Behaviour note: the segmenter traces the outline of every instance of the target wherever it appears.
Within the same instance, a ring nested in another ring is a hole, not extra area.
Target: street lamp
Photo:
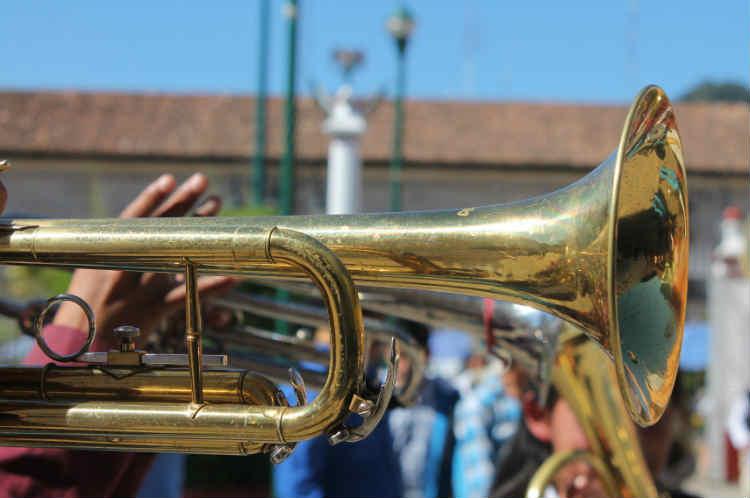
[[[260,0],[259,33],[258,83],[256,101],[255,128],[255,152],[253,160],[253,173],[252,177],[253,197],[256,206],[261,206],[265,203],[266,173],[266,109],[269,39],[269,25],[270,21],[269,0]]]
[[[395,13],[391,15],[386,24],[386,28],[396,41],[397,51],[397,78],[396,83],[394,129],[392,157],[390,167],[390,210],[395,211],[401,210],[401,172],[403,165],[403,157],[402,148],[404,121],[403,102],[405,83],[405,54],[408,41],[415,25],[414,19],[409,10],[402,5]]]
[[[279,215],[290,215],[294,210],[295,188],[294,179],[295,144],[296,122],[296,108],[295,97],[297,46],[297,31],[299,0],[285,0],[282,11],[287,20],[288,30],[288,60],[286,90],[284,105],[284,151],[279,170]],[[276,319],[275,324],[276,331],[280,333],[289,333],[289,323],[285,321]],[[279,289],[277,293],[277,298],[284,302],[289,300],[288,291]]]
[[[288,65],[287,70],[286,93],[284,104],[284,153],[281,161],[279,175],[279,214],[290,215],[294,209],[294,172],[295,150],[296,115],[295,91],[296,77],[297,42],[298,6],[299,0],[286,0],[282,11],[287,20],[288,30]]]
[[[364,56],[363,52],[357,50],[337,49],[333,51],[333,59],[338,64],[342,71],[344,82],[350,82],[351,74],[355,68],[364,62]]]

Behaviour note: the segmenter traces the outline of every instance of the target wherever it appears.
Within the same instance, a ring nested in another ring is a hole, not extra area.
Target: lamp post
[[[269,0],[260,0],[260,6],[259,21],[260,25],[259,34],[258,84],[256,100],[255,144],[255,152],[253,162],[253,173],[252,177],[253,197],[255,205],[260,206],[265,202],[266,170],[265,160],[266,156],[266,102],[267,80],[268,52],[269,24]]]
[[[392,157],[389,171],[390,177],[390,210],[395,211],[400,210],[402,202],[401,185],[401,173],[403,166],[403,156],[402,147],[404,124],[403,97],[405,86],[405,54],[407,45],[415,24],[412,14],[402,5],[388,20],[386,24],[387,29],[396,42],[397,52],[397,70],[396,83],[394,129]]]
[[[295,149],[296,112],[295,97],[296,71],[296,55],[298,8],[298,0],[286,0],[284,5],[283,12],[288,21],[288,63],[284,118],[284,153],[280,167],[280,199],[279,203],[280,214],[285,215],[293,214],[294,206],[294,171]]]
[[[287,18],[288,28],[288,61],[284,115],[284,151],[279,170],[279,215],[290,215],[294,210],[294,172],[295,150],[296,114],[295,92],[296,88],[296,56],[298,9],[298,0],[285,0],[282,13]],[[275,328],[278,333],[289,334],[289,323],[282,320],[275,320]],[[288,301],[290,295],[284,290],[277,290],[277,298],[282,301]]]
[[[363,63],[364,59],[364,56],[363,52],[355,50],[337,49],[333,51],[333,59],[339,66],[341,68],[344,81],[347,85],[351,83],[351,74],[356,67]]]

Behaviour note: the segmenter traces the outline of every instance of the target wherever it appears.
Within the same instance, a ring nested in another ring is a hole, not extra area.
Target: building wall
[[[163,172],[171,172],[181,180],[197,171],[203,171],[211,178],[211,191],[223,196],[227,205],[240,205],[247,201],[250,190],[250,164],[230,163],[131,162],[10,158],[14,167],[4,174],[3,179],[9,191],[8,213],[62,218],[114,216],[150,181]],[[514,201],[545,193],[568,184],[583,175],[578,171],[527,171],[464,167],[460,168],[409,166],[404,170],[404,210],[455,208]],[[688,175],[691,224],[691,278],[701,280],[706,276],[712,248],[717,244],[718,222],[725,207],[730,204],[738,205],[746,214],[750,211],[747,177],[712,177]],[[298,167],[296,179],[296,204],[299,213],[318,213],[324,211],[325,190],[324,165],[318,164]],[[364,194],[363,205],[365,211],[382,211],[388,208],[388,172],[386,167],[370,165],[364,168]],[[269,192],[277,192],[277,168],[269,168]]]

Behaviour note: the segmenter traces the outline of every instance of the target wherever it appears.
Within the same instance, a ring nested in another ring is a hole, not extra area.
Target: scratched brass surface
[[[0,367],[0,392],[4,399],[34,399],[52,401],[79,400],[184,401],[190,401],[191,393],[190,379],[185,368],[127,368],[77,367],[57,366],[52,364],[42,369],[30,366],[18,367]],[[203,383],[207,402],[264,405],[279,404],[285,397],[275,384],[257,373],[240,370],[204,370]]]
[[[198,439],[149,436],[145,437],[131,436],[119,436],[68,434],[61,436],[56,436],[33,434],[5,438],[0,434],[0,445],[25,447],[44,446],[60,448],[69,448],[81,450],[116,451],[204,454],[215,455],[232,455],[243,456],[267,451],[267,446],[261,443],[223,440],[217,441],[202,439]]]
[[[653,86],[643,89],[631,107],[616,151],[595,170],[570,186],[547,195],[511,204],[443,211],[352,215],[205,219],[201,218],[113,220],[9,220],[7,232],[0,240],[0,262],[170,271],[179,272],[186,257],[202,272],[254,272],[255,276],[287,278],[301,273],[282,260],[242,260],[248,245],[257,249],[258,239],[246,236],[259,228],[285,227],[306,233],[337,253],[357,283],[369,286],[419,288],[490,297],[525,304],[561,317],[584,330],[615,358],[619,384],[631,415],[643,426],[658,420],[670,396],[676,374],[684,322],[688,260],[687,194],[681,146],[672,106],[662,90]]]

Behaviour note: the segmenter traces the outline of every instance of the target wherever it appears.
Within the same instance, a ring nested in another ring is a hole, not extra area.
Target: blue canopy
[[[706,322],[687,322],[685,326],[684,337],[680,362],[680,366],[682,369],[695,371],[700,370],[706,370],[709,356],[709,344],[710,330]]]

